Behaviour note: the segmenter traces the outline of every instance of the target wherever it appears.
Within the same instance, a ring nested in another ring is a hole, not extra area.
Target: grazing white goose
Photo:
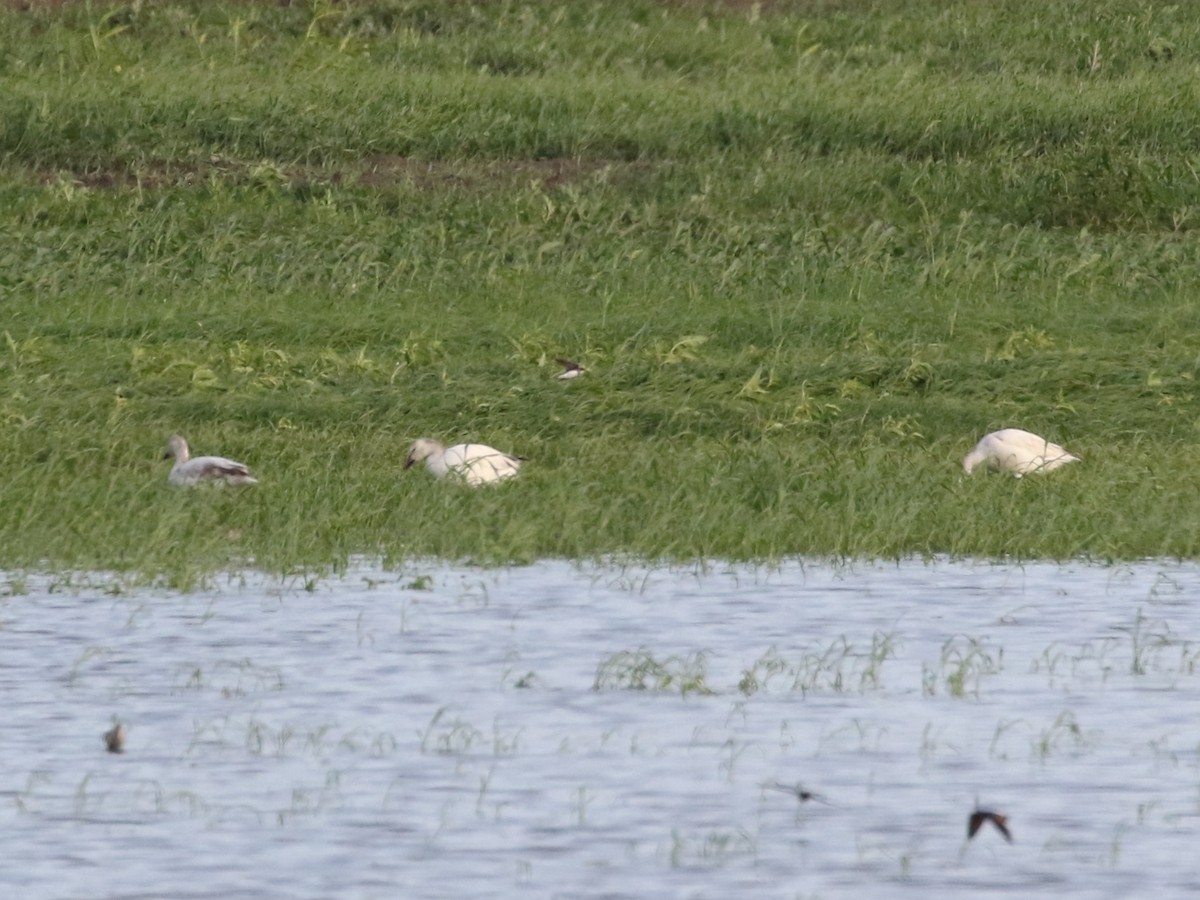
[[[258,483],[244,464],[223,457],[205,456],[190,458],[189,447],[181,435],[173,435],[168,441],[164,459],[173,457],[175,461],[168,478],[170,484],[177,486],[191,486],[203,484],[231,484],[238,485]]]
[[[972,451],[963,458],[963,469],[969,475],[977,464],[985,463],[990,470],[1009,473],[1018,478],[1032,472],[1047,472],[1080,459],[1064,448],[1037,435],[1023,430],[1009,428],[990,433],[984,436]]]
[[[414,442],[408,452],[405,464],[406,469],[423,461],[437,479],[448,476],[456,477],[473,486],[500,481],[517,475],[522,459],[482,444],[459,444],[446,448],[441,442],[428,438],[420,438]]]
[[[570,380],[578,377],[582,375],[587,371],[586,367],[575,361],[564,358],[556,358],[556,362],[563,367],[563,371],[554,377],[558,380]]]

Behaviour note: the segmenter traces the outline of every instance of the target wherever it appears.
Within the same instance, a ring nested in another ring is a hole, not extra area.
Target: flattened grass
[[[1196,473],[1199,256],[1193,230],[1200,199],[1194,144],[1196,23],[1178,8],[1117,3],[1098,13],[1069,3],[887,4],[668,5],[630,1],[598,4],[369,2],[311,6],[163,3],[0,12],[0,301],[4,309],[0,369],[0,567],[82,566],[179,575],[248,564],[282,570],[343,564],[354,553],[522,561],[544,556],[769,559],[790,555],[1196,556],[1200,521]],[[419,435],[484,441],[531,458],[521,480],[496,491],[464,491],[400,469],[406,444]],[[983,431],[1004,425],[1038,430],[1086,459],[1048,479],[962,478],[956,463]],[[264,481],[258,491],[180,494],[167,489],[160,445],[177,430],[198,450],[243,458]],[[566,385],[552,380],[556,354],[583,359],[590,374]]]

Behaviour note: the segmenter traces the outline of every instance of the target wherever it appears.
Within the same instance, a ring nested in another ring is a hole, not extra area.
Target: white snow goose
[[[1035,434],[1023,430],[1009,428],[986,434],[963,460],[963,469],[969,476],[976,465],[984,462],[989,470],[1007,473],[1019,478],[1032,472],[1047,472],[1081,459],[1061,446]]]
[[[204,484],[222,484],[245,485],[258,483],[244,464],[223,457],[211,456],[190,457],[188,444],[182,436],[175,434],[168,441],[164,458],[174,458],[175,462],[168,477],[169,483],[174,486],[194,486]]]
[[[441,443],[431,438],[420,438],[414,442],[408,452],[405,464],[406,469],[420,462],[424,461],[430,472],[437,478],[452,477],[457,478],[472,486],[497,482],[517,475],[523,459],[503,452],[486,445],[475,443],[458,444],[447,448]]]

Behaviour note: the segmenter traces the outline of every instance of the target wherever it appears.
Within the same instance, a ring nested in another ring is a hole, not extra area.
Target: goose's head
[[[405,470],[425,460],[429,457],[443,452],[445,448],[440,442],[427,438],[420,438],[413,443],[408,452],[404,466]]]
[[[182,436],[175,434],[170,437],[167,443],[163,458],[172,458],[181,463],[186,462],[189,458],[189,449],[185,440]]]

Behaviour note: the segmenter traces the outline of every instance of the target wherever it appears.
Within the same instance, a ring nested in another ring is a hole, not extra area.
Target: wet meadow
[[[249,565],[280,572],[343,566],[355,553],[388,560],[436,557],[491,563],[567,558],[776,560],[792,556],[1194,557],[1200,548],[1200,426],[1195,111],[1199,25],[1182,7],[1141,3],[875,3],[365,2],[283,4],[173,2],[13,4],[0,13],[0,565],[121,570],[188,582],[198,574]],[[528,458],[521,479],[496,491],[457,490],[402,467],[405,448],[418,436],[485,442]],[[963,478],[958,461],[984,431],[1021,426],[1068,446],[1085,461],[1045,479]],[[161,449],[177,431],[198,451],[244,460],[262,481],[258,489],[196,497],[168,489]],[[586,377],[556,382],[555,356],[582,361]]]

